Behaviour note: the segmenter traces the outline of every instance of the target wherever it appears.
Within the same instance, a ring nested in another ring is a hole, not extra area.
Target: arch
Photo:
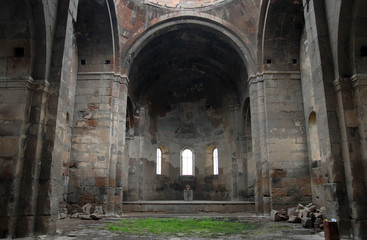
[[[48,79],[51,62],[52,52],[51,45],[53,34],[50,30],[46,31],[46,24],[49,20],[48,17],[52,14],[44,11],[48,9],[46,7],[45,9],[41,0],[35,0],[30,5],[29,1],[25,1],[27,7],[25,8],[29,11],[28,14],[30,19],[31,27],[30,35],[33,40],[32,44],[31,67],[31,75],[35,79]]]
[[[128,40],[121,52],[121,58],[122,60],[121,65],[123,70],[128,74],[134,60],[134,57],[137,56],[143,47],[153,39],[163,33],[169,32],[188,25],[193,25],[205,28],[217,35],[221,39],[230,44],[237,52],[243,61],[247,71],[247,73],[252,73],[254,67],[256,63],[254,51],[255,47],[250,45],[250,41],[247,37],[236,30],[234,26],[224,20],[211,15],[202,13],[198,16],[195,12],[189,11],[183,13],[174,13],[177,15],[165,15],[160,17],[161,21],[157,22],[157,19],[150,21],[148,29],[142,28]]]
[[[134,109],[133,104],[130,97],[128,95],[127,99],[126,110],[126,133],[127,133],[134,128]],[[128,136],[129,134],[125,135]]]
[[[364,24],[360,24],[367,18],[366,10],[367,12],[367,5],[365,1],[357,0],[348,1],[344,0],[341,4],[338,27],[338,38],[337,47],[338,57],[337,55],[339,76],[344,77],[349,77],[359,73],[365,73],[367,65],[362,59],[366,57],[367,55],[363,49],[367,49],[367,41],[365,37],[366,33]]]
[[[261,5],[259,18],[257,47],[258,51],[257,60],[257,72],[267,71],[275,69],[278,71],[299,71],[299,41],[301,36],[302,28],[304,24],[304,18],[302,9],[302,1],[298,0],[274,1],[264,0]]]
[[[338,32],[338,63],[337,65],[339,69],[339,75],[343,77],[351,76],[356,73],[355,58],[355,53],[354,55],[355,49],[354,36],[356,29],[356,18],[358,10],[357,7],[360,0],[353,0],[351,9],[351,1],[342,1],[340,9]]]
[[[178,62],[177,66],[188,69],[186,70],[193,74],[181,74],[180,76],[186,76],[191,81],[188,85],[193,85],[187,88],[196,87],[194,81],[198,81],[205,82],[203,89],[208,90],[209,88],[218,89],[225,89],[229,96],[228,101],[232,101],[232,104],[239,104],[240,100],[241,90],[247,87],[246,82],[248,78],[248,72],[254,64],[253,58],[248,46],[244,44],[243,38],[247,41],[245,37],[235,34],[233,30],[222,23],[215,22],[212,19],[189,15],[185,15],[167,19],[157,23],[143,32],[133,36],[125,45],[122,55],[123,56],[122,67],[130,79],[129,86],[129,94],[135,102],[153,102],[143,97],[150,96],[146,92],[154,88],[153,85],[159,81],[163,82],[169,79],[176,79],[176,77],[168,77],[169,73],[174,73],[171,66]],[[183,47],[177,47],[185,44],[191,44],[188,52],[183,54],[175,49],[186,49]],[[167,88],[172,85],[165,84],[163,87],[167,87],[166,92],[175,92]],[[212,43],[201,46],[205,40]],[[167,50],[168,54],[163,54],[163,49]],[[215,79],[211,85],[209,79]],[[188,38],[184,38],[185,34],[187,34]],[[144,67],[144,71],[139,70]],[[221,91],[219,94],[225,95]],[[170,59],[169,56],[175,56]],[[178,44],[170,44],[174,42]],[[179,56],[180,54],[186,57]]]
[[[118,24],[115,4],[113,0],[98,1],[94,0],[81,0],[79,4],[78,13],[78,18],[75,27],[78,48],[79,64],[79,72],[90,71],[92,66],[93,71],[111,71],[119,69],[120,62],[119,49]],[[89,16],[95,16],[92,18]]]
[[[207,146],[205,150],[205,175],[208,176],[214,175],[218,175],[220,171],[219,166],[219,164],[216,166],[218,171],[218,174],[215,174],[214,167],[215,169],[214,162],[214,150],[219,148],[217,143],[212,143]]]
[[[216,147],[213,151],[213,159],[212,157],[213,163],[213,175],[218,175],[219,173],[219,161],[218,148]]]
[[[180,156],[181,160],[181,171],[180,171],[182,176],[194,176],[195,171],[194,170],[195,168],[194,153],[190,148],[184,148],[181,152]]]
[[[162,173],[162,150],[158,147],[156,150],[156,173],[157,175],[161,175]]]

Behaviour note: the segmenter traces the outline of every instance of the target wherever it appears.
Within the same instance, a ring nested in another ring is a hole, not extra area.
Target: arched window
[[[319,141],[318,135],[317,120],[316,113],[312,111],[309,117],[309,127],[308,125],[309,131],[309,144],[311,152],[311,155],[312,161],[316,161],[321,160],[320,154]]]
[[[161,175],[162,169],[162,152],[160,148],[157,148],[156,157],[156,173],[157,175]]]
[[[193,175],[193,154],[191,150],[189,149],[185,149],[182,153],[181,155],[182,159],[182,175]]]
[[[218,150],[216,147],[213,151],[213,173],[214,175],[218,175],[219,173],[218,157]]]

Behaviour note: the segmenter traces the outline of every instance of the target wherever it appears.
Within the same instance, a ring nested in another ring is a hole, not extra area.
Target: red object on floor
[[[324,228],[325,236],[325,240],[337,240],[341,239],[339,237],[338,225],[337,222],[332,222],[324,221]]]

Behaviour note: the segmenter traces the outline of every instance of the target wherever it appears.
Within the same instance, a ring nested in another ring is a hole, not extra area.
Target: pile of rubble
[[[323,222],[325,218],[326,212],[326,207],[322,207],[319,209],[315,208],[317,207],[311,203],[305,206],[300,204],[296,207],[287,209],[287,211],[283,210],[278,211],[273,209],[271,212],[271,219],[274,221],[287,221],[290,223],[302,223],[302,226],[306,228],[311,228],[313,227],[317,229],[323,229]]]
[[[80,208],[80,207],[72,211],[70,218],[79,218],[85,220],[98,220],[105,217],[102,206],[98,206],[92,207],[92,205],[88,203],[89,204],[87,204]],[[68,211],[68,209],[66,208],[62,208],[59,213],[59,219],[63,219],[67,217]],[[93,209],[93,213],[92,211]]]

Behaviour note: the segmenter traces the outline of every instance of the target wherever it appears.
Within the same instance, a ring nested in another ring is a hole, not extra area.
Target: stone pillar
[[[304,119],[303,103],[300,76],[299,72],[265,72],[257,76],[256,83],[254,80],[250,85],[250,89],[252,100],[251,106],[253,110],[252,117],[257,121],[252,121],[253,126],[253,134],[254,156],[257,170],[256,193],[257,204],[262,204],[262,209],[258,206],[258,212],[262,211],[265,214],[269,214],[270,209],[279,209],[297,205],[300,201],[305,203],[311,200],[310,180],[308,168],[307,149]],[[252,93],[256,90],[256,94]]]
[[[103,206],[107,214],[114,214],[121,211],[121,201],[122,197],[121,180],[121,173],[125,134],[127,83],[127,78],[121,75],[109,72],[89,73],[78,73],[77,91],[76,95],[75,112],[74,131],[72,143],[70,178],[68,202],[83,204],[89,203]]]
[[[258,75],[258,76],[250,78],[250,91],[251,107],[252,111],[251,120],[252,128],[254,160],[256,165],[256,177],[255,198],[256,210],[258,214],[270,214],[269,200],[270,196],[269,189],[268,166],[266,163],[267,158],[266,157],[265,130],[266,126],[264,102],[263,83],[263,75]]]
[[[357,78],[353,78],[353,87],[352,85],[352,80],[339,78],[334,81],[334,85],[338,106],[338,115],[342,144],[341,144],[346,182],[348,196],[348,200],[350,208],[351,223],[353,228],[354,237],[357,239],[363,239],[367,238],[367,233],[366,229],[367,225],[366,219],[367,207],[365,203],[367,200],[367,191],[365,183],[364,172],[363,154],[360,149],[360,143],[366,140],[363,139],[364,131],[363,123],[359,120],[358,111],[358,105],[361,105]],[[363,148],[367,147],[362,145]]]
[[[19,190],[20,193],[19,198],[17,215],[18,215],[16,227],[16,236],[26,236],[33,233],[36,224],[37,206],[37,202],[39,194],[39,181],[42,162],[42,155],[44,140],[44,134],[46,111],[48,105],[49,95],[49,83],[46,81],[39,80],[32,83],[32,89],[33,91],[31,104],[29,124],[29,129],[27,137],[27,141],[23,167],[22,174],[22,179],[20,183]]]
[[[236,202],[239,198],[238,194],[239,184],[239,176],[238,178],[239,170],[239,165],[238,161],[239,155],[239,150],[237,146],[238,142],[237,144],[237,139],[235,144],[234,142],[233,145],[235,146],[236,152],[232,152],[231,159],[232,170],[231,183],[232,193],[231,200]],[[234,105],[229,106],[232,123],[231,123],[233,130],[237,136],[237,131],[238,127],[236,123],[237,123],[237,120],[236,115],[238,111],[238,106]]]
[[[257,92],[257,113],[259,125],[259,133],[258,138],[259,136],[260,157],[258,165],[258,171],[261,171],[261,195],[263,206],[263,214],[269,215],[271,210],[270,207],[269,171],[269,169],[267,150],[266,128],[267,122],[266,115],[264,89],[264,79],[262,75],[257,78],[257,86],[256,84]]]
[[[33,79],[29,76],[15,78],[9,77],[4,77],[0,78],[0,97],[1,95],[0,107],[5,114],[0,117],[0,130],[1,134],[0,141],[0,166],[1,170],[0,175],[0,180],[3,184],[0,184],[0,204],[2,207],[0,211],[0,238],[2,238],[14,236],[16,229],[18,211],[19,199],[21,195],[21,187],[23,179],[24,159],[27,142],[27,137],[30,110],[32,101],[33,83]],[[30,227],[26,226],[27,230]],[[27,199],[30,201],[34,199]],[[24,217],[24,210],[22,213]],[[28,185],[29,188],[33,187]]]
[[[311,1],[303,0],[304,7],[305,27],[309,52],[312,77],[312,86],[314,90],[315,100],[317,103],[315,111],[317,115],[317,123],[324,127],[318,129],[318,135],[320,144],[321,166],[323,174],[323,182],[325,197],[325,204],[327,208],[327,218],[334,218],[339,219],[339,231],[342,237],[349,236],[350,225],[349,214],[349,204],[347,199],[346,184],[343,162],[340,131],[338,124],[337,109],[335,98],[335,92],[332,83],[334,79],[333,64],[329,36],[325,30],[327,23],[325,11],[324,1]]]
[[[123,154],[125,142],[126,116],[127,97],[128,83],[128,78],[124,76],[119,75],[114,77],[112,85],[112,103],[111,101],[112,106],[111,141],[111,158],[109,166],[108,197],[108,208],[107,212],[111,214],[122,213],[122,202],[123,198],[122,193],[122,168]]]
[[[360,136],[360,143],[361,157],[363,166],[363,170],[364,180],[365,186],[367,186],[367,133],[367,119],[365,115],[367,112],[367,74],[358,74],[351,77],[353,88],[354,98],[354,102],[356,105],[357,114],[359,125],[358,131]]]

